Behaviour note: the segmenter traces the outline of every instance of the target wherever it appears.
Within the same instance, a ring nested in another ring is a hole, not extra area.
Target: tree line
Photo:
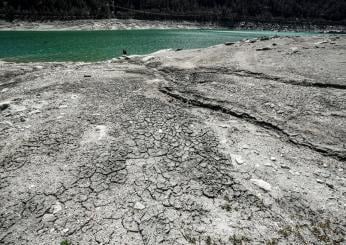
[[[255,18],[259,20],[267,20],[280,18],[290,20],[314,20],[341,21],[345,22],[346,18],[346,0],[239,0],[0,0],[0,12],[2,17],[7,19],[20,18],[31,18],[36,19],[41,17],[55,19],[64,19],[64,17],[87,18],[135,17],[146,18],[169,18],[194,19],[198,20],[201,17],[215,19],[239,19]]]

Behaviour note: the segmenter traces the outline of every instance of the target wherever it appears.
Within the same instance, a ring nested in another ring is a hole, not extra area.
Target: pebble
[[[230,46],[236,44],[233,42],[226,42],[225,44],[226,46]]]
[[[327,41],[321,41],[314,43],[316,45],[325,44],[329,42]]]
[[[237,155],[235,156],[234,157],[234,158],[237,163],[237,164],[241,165],[245,163],[245,162],[241,156]]]
[[[2,122],[2,123],[7,125],[11,127],[13,127],[14,126],[12,122],[8,121],[6,121]]]
[[[316,178],[316,182],[321,184],[325,183],[323,180],[317,179]]]
[[[3,111],[7,109],[7,107],[8,109],[10,105],[9,104],[9,103],[0,103],[0,111]]]
[[[262,48],[257,48],[256,51],[267,51],[272,49],[269,47],[264,47]]]
[[[42,112],[39,110],[34,110],[30,112],[29,114],[33,115],[31,114],[38,114]]]
[[[269,183],[263,180],[259,179],[251,179],[251,183],[252,182],[260,188],[263,189],[263,190],[268,192],[271,191],[272,187]]]
[[[142,203],[138,202],[136,202],[134,206],[134,209],[141,210],[145,209],[146,208]]]
[[[55,220],[55,216],[52,214],[45,214],[42,218],[42,222],[45,223],[49,223],[54,221]]]
[[[6,92],[10,89],[7,88],[5,88],[1,90],[2,93]]]
[[[60,202],[57,202],[53,207],[53,214],[55,214],[61,211],[63,208]]]
[[[278,160],[274,157],[269,158],[272,160],[270,161],[276,161]]]
[[[286,165],[281,165],[281,168],[286,169],[290,169],[290,167]]]
[[[297,47],[293,47],[289,49],[293,52],[291,53],[297,53],[298,52],[298,48]]]
[[[43,69],[45,67],[41,66],[34,66],[34,69],[39,70]]]
[[[334,189],[334,185],[332,183],[328,182],[326,182],[326,184],[329,188]]]

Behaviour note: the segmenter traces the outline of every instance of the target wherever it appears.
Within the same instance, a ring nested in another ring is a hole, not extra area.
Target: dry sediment
[[[201,50],[171,51],[160,52],[147,56],[96,63],[58,63],[20,64],[1,62],[0,70],[0,244],[58,244],[64,240],[79,244],[342,244],[346,235],[344,162],[345,158],[346,75],[345,70],[346,39],[343,35],[299,38],[280,38],[251,42],[240,42],[229,46],[221,45]]]

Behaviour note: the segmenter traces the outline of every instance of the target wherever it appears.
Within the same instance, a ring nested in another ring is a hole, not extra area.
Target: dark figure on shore
[[[124,48],[123,51],[123,55],[127,55],[127,52]]]

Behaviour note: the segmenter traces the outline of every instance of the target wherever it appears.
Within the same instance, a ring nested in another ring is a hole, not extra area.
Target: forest
[[[345,22],[346,18],[346,0],[236,0],[7,0],[0,0],[0,17],[11,20],[15,18],[24,19],[74,19],[97,18],[110,18],[114,17],[121,18],[168,19],[207,20],[205,21],[223,20],[245,20],[249,19],[264,20],[273,20],[278,19],[298,21],[301,20],[313,20],[324,21]]]

